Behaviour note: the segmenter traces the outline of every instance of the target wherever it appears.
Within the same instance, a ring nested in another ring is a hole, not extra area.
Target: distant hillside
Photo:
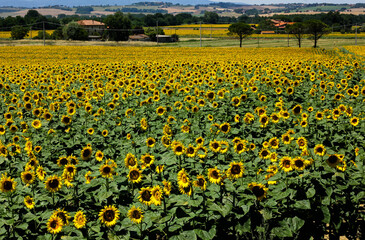
[[[82,6],[101,5],[99,4],[108,5],[130,5],[134,3],[141,2],[155,2],[157,1],[149,0],[106,0],[102,1],[98,0],[51,0],[53,1],[45,0],[31,0],[33,1],[26,0],[8,1],[4,1],[0,0],[0,7],[3,6],[25,7],[29,8],[38,7],[42,7],[52,5],[62,5],[71,7]],[[212,3],[212,1],[206,0],[169,0],[165,2],[170,2],[174,4],[187,5],[207,4]]]

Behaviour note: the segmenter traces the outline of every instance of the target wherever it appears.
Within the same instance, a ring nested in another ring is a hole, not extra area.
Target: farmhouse
[[[77,22],[77,23],[83,27],[88,31],[90,41],[91,40],[96,40],[101,39],[101,36],[106,28],[106,25],[103,23],[98,21],[92,20],[81,20]]]

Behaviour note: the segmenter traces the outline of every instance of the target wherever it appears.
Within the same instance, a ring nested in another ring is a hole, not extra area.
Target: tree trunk
[[[242,39],[244,38],[240,37],[240,49],[242,46]]]
[[[317,34],[314,34],[314,48],[318,47],[317,46],[317,42],[318,38],[317,40]]]

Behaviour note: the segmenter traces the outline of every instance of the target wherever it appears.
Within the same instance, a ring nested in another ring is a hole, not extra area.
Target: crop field
[[[0,224],[0,239],[312,239],[344,236],[350,239],[364,239],[365,221],[365,155],[364,151],[365,121],[365,47],[358,46],[329,50],[305,48],[300,49],[278,48],[167,48],[84,46],[25,46],[21,47],[2,47],[0,54]]]

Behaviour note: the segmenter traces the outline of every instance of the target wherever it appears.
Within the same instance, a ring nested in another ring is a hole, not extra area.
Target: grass
[[[155,47],[159,46],[168,47],[200,47],[200,38],[181,38],[179,42],[173,43],[159,43],[158,46],[156,42],[119,42],[109,41],[105,42],[95,41],[75,41],[57,40],[59,41],[51,40],[46,40],[46,45],[72,46],[136,46]],[[256,39],[244,39],[242,43],[242,47],[252,48],[257,47],[288,47],[288,39],[270,39],[260,38],[259,41]],[[239,47],[239,39],[215,38],[202,38],[202,47]],[[317,42],[319,47],[328,49],[356,44],[354,39],[321,39]],[[43,40],[29,40],[31,39],[16,40],[0,39],[0,46],[10,46],[43,45]],[[313,40],[304,39],[302,43],[302,47],[313,47]],[[289,47],[298,47],[296,39],[289,39]],[[365,39],[357,39],[357,45],[361,46],[365,46]]]

